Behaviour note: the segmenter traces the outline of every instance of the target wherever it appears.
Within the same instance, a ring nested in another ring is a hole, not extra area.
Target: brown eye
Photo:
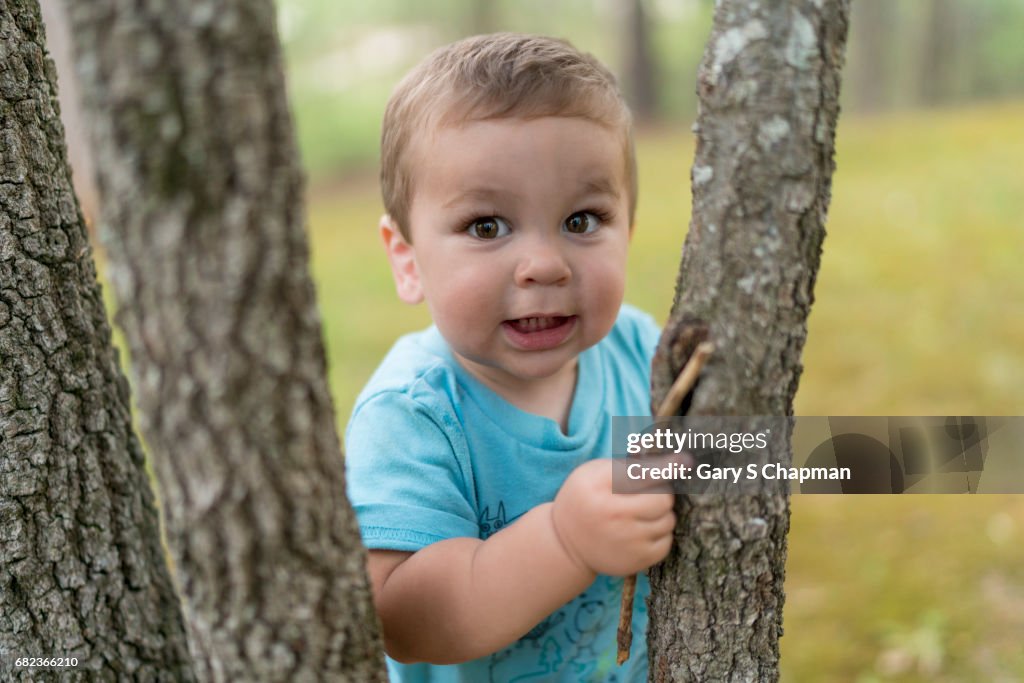
[[[570,233],[581,234],[592,232],[598,227],[599,221],[594,214],[587,212],[576,212],[568,217],[564,223],[565,230]]]
[[[508,233],[509,229],[506,223],[501,219],[494,217],[487,217],[473,220],[469,225],[468,231],[476,238],[488,240],[503,236]]]

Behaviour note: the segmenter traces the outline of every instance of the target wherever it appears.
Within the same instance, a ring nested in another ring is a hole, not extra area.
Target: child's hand
[[[651,483],[644,493],[613,493],[612,486],[614,467],[625,466],[622,461],[590,460],[575,469],[565,481],[555,498],[551,514],[556,533],[569,555],[579,565],[595,573],[623,576],[641,571],[662,560],[670,550],[676,518],[673,509],[674,494],[667,483]],[[692,463],[687,454],[668,456],[666,462]]]

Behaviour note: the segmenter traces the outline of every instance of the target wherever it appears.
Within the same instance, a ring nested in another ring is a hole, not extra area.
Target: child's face
[[[495,119],[442,128],[415,149],[415,187],[409,214],[411,244],[407,244],[386,221],[382,229],[401,298],[411,304],[425,298],[434,321],[462,364],[478,377],[509,388],[574,369],[577,355],[603,338],[612,327],[621,304],[630,231],[624,145],[621,135],[596,123],[579,118],[547,117],[535,119]]]

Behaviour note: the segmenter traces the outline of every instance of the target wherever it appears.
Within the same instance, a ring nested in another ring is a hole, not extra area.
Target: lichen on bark
[[[693,167],[693,209],[667,332],[689,317],[707,322],[716,349],[692,397],[690,415],[748,416],[750,431],[757,431],[757,416],[789,416],[802,367],[800,360],[819,262],[831,184],[840,77],[849,11],[849,0],[785,0],[778,2],[718,1],[707,49],[698,73],[697,149]],[[665,562],[651,570],[649,645],[651,681],[777,681],[780,636],[782,632],[783,585],[789,515],[788,497],[765,491],[762,495],[693,496],[677,501],[676,544]],[[684,363],[668,334],[663,337],[652,373],[652,403],[657,405]],[[768,450],[784,463],[789,455],[789,433],[773,433]]]

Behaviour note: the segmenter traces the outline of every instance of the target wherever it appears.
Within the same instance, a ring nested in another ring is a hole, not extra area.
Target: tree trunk
[[[36,0],[0,1],[0,312],[0,680],[192,680],[182,617],[161,548],[157,516],[141,450],[131,428],[128,387],[118,366],[84,225],[72,188],[57,103],[53,63],[45,53],[42,21]],[[75,667],[46,671],[17,665],[20,657],[76,657]]]
[[[850,75],[852,79],[852,103],[859,110],[874,112],[885,109],[889,104],[889,95],[893,81],[892,70],[893,65],[892,52],[897,8],[891,0],[857,0],[852,6],[851,24],[853,35],[850,42]]]
[[[385,681],[383,657],[365,571],[365,555],[346,496],[343,464],[326,377],[325,360],[304,231],[302,178],[285,93],[274,7],[270,0],[67,0],[96,156],[104,226],[109,235],[112,280],[121,303],[121,317],[131,352],[143,433],[150,448],[162,494],[168,543],[180,580],[191,647],[199,679],[223,681]]]
[[[73,187],[90,233],[90,238],[95,241],[94,229],[98,212],[98,193],[95,183],[95,172],[81,110],[81,99],[74,70],[74,64],[71,52],[71,39],[66,15],[60,0],[40,0],[40,7],[47,34],[48,50],[54,62],[60,85],[58,96],[60,107],[60,117],[65,129],[65,140]]]
[[[624,9],[627,16],[626,31],[626,52],[625,85],[634,117],[639,122],[650,122],[656,116],[657,102],[657,70],[652,48],[650,34],[650,25],[644,5],[644,0],[626,0]]]
[[[927,6],[927,26],[920,55],[919,82],[920,101],[927,105],[936,105],[950,101],[956,91],[955,68],[961,50],[958,8],[954,0],[932,0]]]
[[[712,33],[698,75],[698,142],[692,177],[694,213],[686,240],[668,331],[686,317],[706,320],[716,351],[694,392],[690,415],[791,416],[822,243],[831,182],[840,75],[849,9],[848,0],[788,0],[770,3],[722,0],[717,5]],[[680,498],[676,545],[665,562],[651,570],[649,646],[651,660],[650,681],[760,681],[777,680],[789,501],[783,494],[754,495]],[[652,380],[652,398],[658,403],[683,363],[667,334],[662,338]],[[788,455],[788,434],[782,434],[773,446]]]
[[[472,0],[470,5],[468,18],[469,32],[472,35],[486,34],[498,31],[501,23],[498,18],[500,8],[495,0]]]

